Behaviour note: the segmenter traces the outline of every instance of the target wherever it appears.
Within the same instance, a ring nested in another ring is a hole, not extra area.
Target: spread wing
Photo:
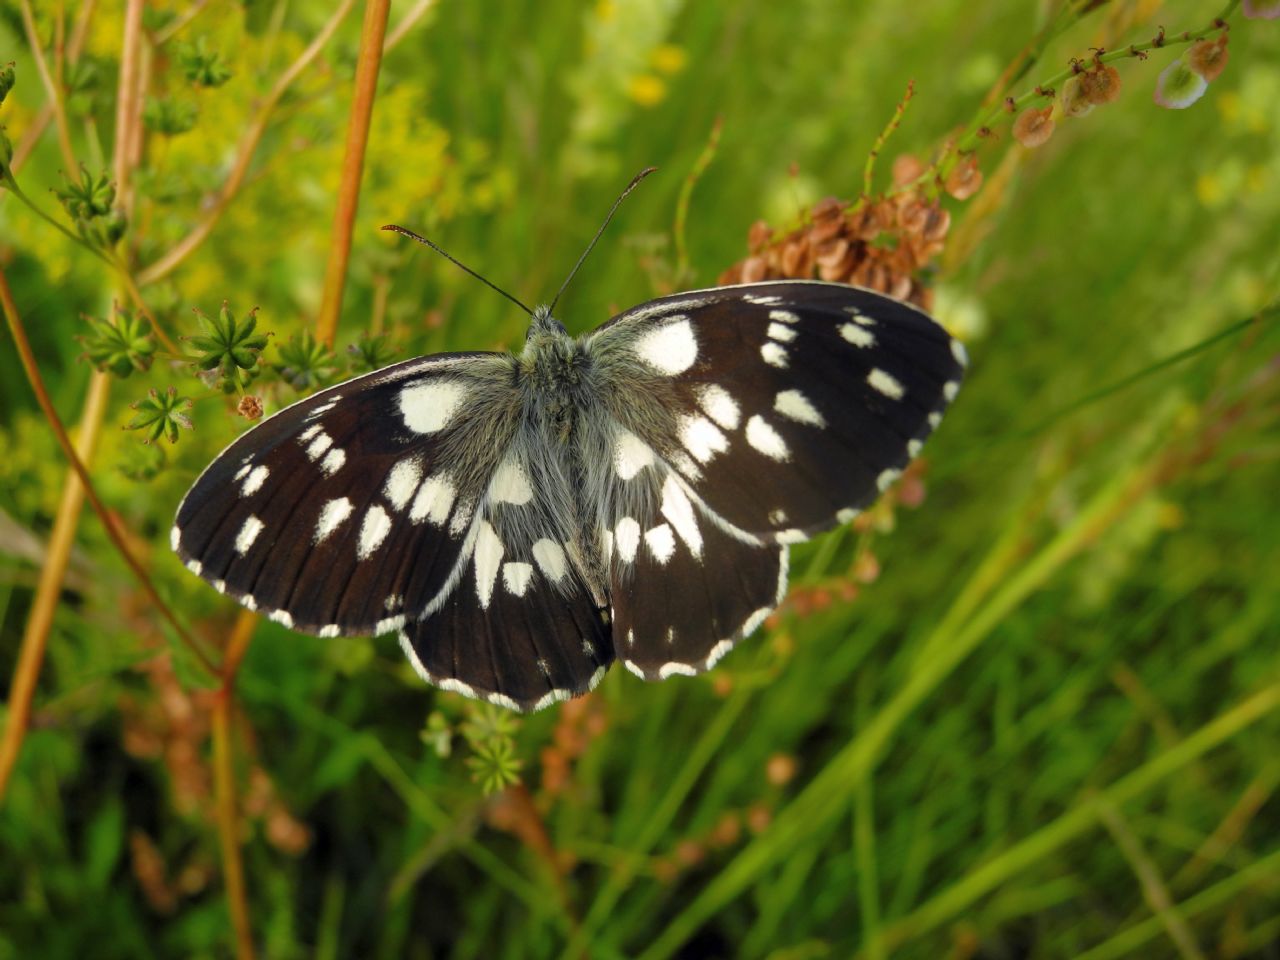
[[[623,313],[591,336],[590,347],[605,371],[607,423],[599,454],[616,489],[600,517],[600,540],[610,549],[615,649],[631,669],[649,679],[705,670],[766,617],[785,591],[786,546],[851,518],[880,494],[918,452],[958,390],[965,362],[964,348],[924,313],[879,294],[838,284],[785,281],[711,289],[662,298]]]
[[[395,631],[419,673],[437,684],[521,708],[583,692],[598,681],[612,657],[601,600],[564,552],[576,535],[548,505],[548,493],[564,483],[540,459],[527,457],[518,435],[521,399],[510,380],[512,358],[493,354],[460,354],[413,359],[327,389],[280,412],[235,440],[200,476],[179,507],[170,540],[187,567],[242,604],[299,631],[324,636],[380,634]]]

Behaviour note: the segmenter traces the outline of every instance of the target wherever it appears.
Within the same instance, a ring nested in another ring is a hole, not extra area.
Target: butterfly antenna
[[[614,202],[609,212],[593,238],[579,258],[549,306],[552,310],[571,281],[597,242],[622,202],[644,178],[656,171],[657,167],[647,167],[638,173],[630,182]]]
[[[430,240],[398,225],[391,224],[382,226],[381,230],[396,232],[419,242],[429,247],[452,263],[491,288],[532,316],[534,312],[518,299],[475,271],[468,267]]]

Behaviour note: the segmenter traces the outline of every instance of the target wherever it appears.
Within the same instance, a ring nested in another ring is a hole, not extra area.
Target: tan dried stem
[[[218,675],[218,669],[160,596],[148,573],[133,553],[121,531],[97,493],[87,469],[70,440],[64,426],[53,405],[41,375],[2,267],[0,269],[0,301],[23,366],[38,402],[74,472],[85,487],[85,492],[95,513],[99,516],[109,537],[139,581],[146,594],[185,645],[211,675]]]
[[[401,42],[427,11],[436,4],[437,0],[417,0],[413,7],[408,11],[388,34],[383,47],[383,53],[388,52]]]
[[[237,671],[258,623],[258,615],[242,609],[231,634],[224,655],[222,669],[222,684],[213,701],[211,727],[214,755],[213,769],[220,853],[229,911],[235,933],[237,960],[252,960],[255,954],[241,849],[238,802],[231,737],[231,715],[234,704],[234,682]]]
[[[144,0],[128,0],[125,11],[117,99],[117,107],[113,162],[113,176],[116,183],[117,197],[124,206],[129,206],[130,189],[129,174],[129,155],[133,137],[133,125],[140,120],[138,99],[140,66],[140,52],[142,41],[142,17]]]
[[[208,0],[194,0],[181,14],[176,17],[163,29],[155,33],[152,38],[153,45],[161,47],[192,22],[208,5]]]
[[[43,563],[37,588],[28,617],[8,697],[8,714],[0,744],[0,801],[3,800],[27,730],[36,688],[52,624],[84,500],[84,487],[74,474],[68,474]],[[98,439],[109,392],[110,379],[106,374],[95,372],[91,380],[81,417],[82,427],[76,445],[78,455],[87,460],[92,458]],[[0,287],[7,309],[8,297],[7,287]]]
[[[24,27],[35,64],[42,83],[45,88],[58,136],[59,146],[68,174],[76,169],[77,162],[71,142],[69,127],[65,111],[60,81],[52,73],[44,52],[38,32],[30,0],[21,0],[21,11]]]
[[[138,284],[144,287],[168,275],[206,240],[242,186],[257,147],[277,106],[289,88],[321,52],[351,9],[356,0],[343,0],[313,40],[292,64],[283,72],[259,107],[240,141],[232,170],[204,217],[186,236],[137,275]]]
[[[322,299],[316,323],[316,338],[329,346],[333,345],[341,309],[368,136],[390,5],[389,0],[367,0],[358,56],[353,99],[349,117],[345,151],[331,238]]]

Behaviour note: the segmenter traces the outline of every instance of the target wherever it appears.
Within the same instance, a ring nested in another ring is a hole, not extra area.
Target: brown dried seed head
[[[959,200],[964,200],[970,197],[980,189],[984,177],[978,168],[976,156],[971,153],[961,159],[948,176],[945,185],[946,191],[952,196]]]
[[[765,258],[761,256],[752,256],[742,263],[740,282],[745,283],[759,282],[768,278],[768,267]]]
[[[749,229],[748,236],[748,250],[752,253],[759,253],[772,241],[773,230],[765,220],[758,220],[753,223]]]
[[[1022,112],[1013,125],[1013,136],[1024,146],[1030,148],[1038,147],[1047,141],[1054,132],[1053,107],[1050,105],[1042,108],[1031,107]]]
[[[874,240],[885,228],[884,212],[893,210],[887,203],[865,205],[846,217],[846,230],[855,239],[867,241]]]
[[[894,159],[892,167],[892,175],[893,183],[897,186],[904,186],[920,178],[925,172],[927,168],[921,160],[910,154],[901,154]]]
[[[261,418],[263,414],[263,405],[260,397],[249,395],[245,395],[240,400],[237,407],[237,412],[242,416],[251,421]]]
[[[1087,91],[1082,84],[1080,75],[1070,77],[1064,84],[1061,96],[1064,115],[1070,117],[1081,117],[1092,111],[1094,105],[1089,99]]]
[[[1200,76],[1206,81],[1211,82],[1221,74],[1227,65],[1229,55],[1227,48],[1228,37],[1225,33],[1215,40],[1205,39],[1197,42],[1188,49],[1184,59],[1189,69]]]
[[[1119,72],[1112,66],[1103,64],[1080,76],[1081,90],[1091,104],[1098,105],[1108,103],[1119,97],[1121,84]]]
[[[796,278],[807,279],[813,275],[813,255],[806,237],[801,236],[786,243],[781,250],[779,260],[779,266],[783,275],[789,278]]]

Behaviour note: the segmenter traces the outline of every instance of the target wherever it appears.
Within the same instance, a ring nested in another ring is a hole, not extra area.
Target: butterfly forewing
[[[651,416],[627,421],[628,402],[619,394],[609,400],[627,428],[672,464],[721,521],[750,533],[768,535],[781,542],[796,542],[852,516],[875,499],[913,458],[958,389],[965,361],[962,346],[921,311],[869,291],[829,283],[786,281],[714,289],[660,299],[620,315],[595,335],[606,353],[630,358],[674,406],[670,417],[656,426]],[[627,377],[617,377],[615,394],[627,392]]]
[[[371,634],[395,629],[405,616],[416,616],[444,589],[465,557],[483,482],[453,464],[449,447],[467,427],[469,399],[490,392],[502,360],[493,354],[442,355],[405,362],[325,390],[280,412],[239,438],[208,467],[180,505],[172,534],[174,547],[189,568],[247,606],[301,630],[322,635]]]

